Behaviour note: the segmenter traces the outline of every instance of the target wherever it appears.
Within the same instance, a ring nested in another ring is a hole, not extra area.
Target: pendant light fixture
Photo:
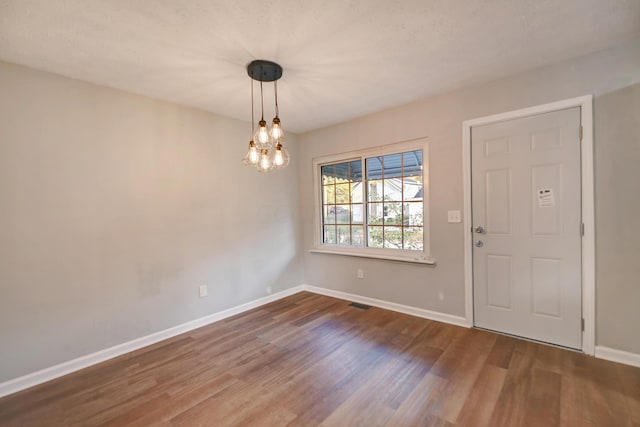
[[[254,166],[261,172],[266,172],[276,169],[281,169],[288,166],[290,159],[289,153],[284,146],[284,134],[279,116],[277,92],[277,80],[282,77],[283,70],[279,64],[264,60],[255,60],[247,65],[247,72],[251,80],[251,110],[252,134],[253,138],[249,143],[248,151],[243,160],[243,164]],[[263,82],[274,82],[275,116],[270,126],[264,118]],[[261,118],[258,122],[258,128],[254,133],[254,81],[260,81],[260,96]]]

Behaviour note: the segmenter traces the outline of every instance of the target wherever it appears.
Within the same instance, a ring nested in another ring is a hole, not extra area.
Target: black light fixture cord
[[[274,84],[275,100],[275,109],[276,117],[279,117],[278,101],[277,88],[277,80],[274,80]]]
[[[264,113],[263,96],[263,83],[261,79],[260,83],[261,101],[261,121],[264,121]]]
[[[251,125],[252,129],[251,134],[253,140],[254,128],[254,83],[253,79],[250,79],[251,87]]]

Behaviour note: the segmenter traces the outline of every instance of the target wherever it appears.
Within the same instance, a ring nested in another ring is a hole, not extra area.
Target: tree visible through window
[[[415,149],[409,151],[380,155],[364,155],[359,158],[320,165],[322,204],[322,244],[355,247],[420,251],[424,251],[424,194],[423,149]]]

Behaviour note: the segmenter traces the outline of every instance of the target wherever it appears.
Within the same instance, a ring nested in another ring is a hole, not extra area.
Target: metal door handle
[[[485,229],[481,226],[477,226],[475,229],[475,232],[479,234],[483,234],[485,233]]]
[[[479,248],[483,247],[484,244],[483,241],[479,240],[475,242],[474,245]]]

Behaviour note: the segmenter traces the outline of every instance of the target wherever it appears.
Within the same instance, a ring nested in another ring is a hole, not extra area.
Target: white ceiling
[[[546,64],[600,50],[640,36],[640,0],[274,0],[266,1],[251,0],[0,0],[0,59],[152,97],[167,100],[243,120],[250,120],[250,80],[245,71],[246,64],[256,58],[276,61],[284,67],[284,75],[278,84],[280,112],[284,128],[301,133],[449,90],[494,79]],[[272,98],[267,96],[266,116],[273,116]]]

